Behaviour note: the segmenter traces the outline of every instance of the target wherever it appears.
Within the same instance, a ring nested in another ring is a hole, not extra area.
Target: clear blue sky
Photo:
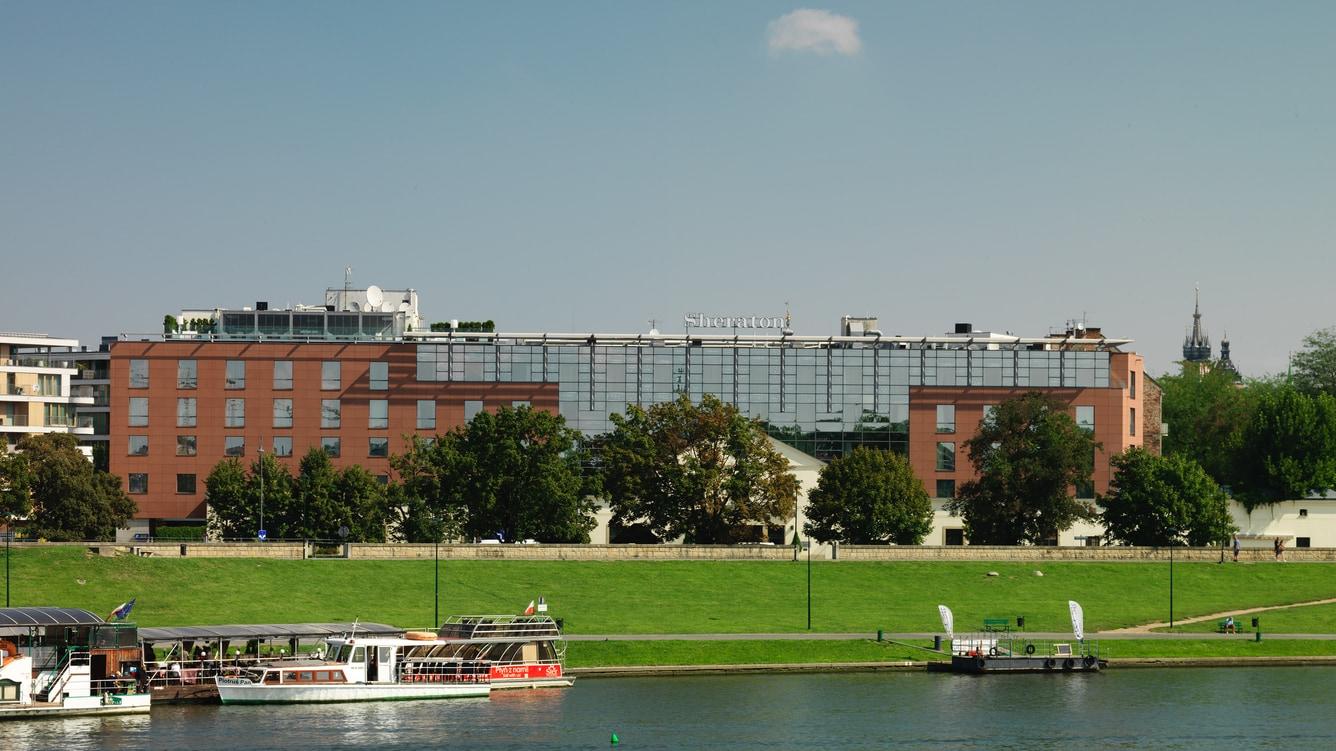
[[[798,333],[833,333],[840,314],[877,313],[886,333],[939,334],[957,320],[1033,336],[1082,315],[1112,335],[1134,337],[1153,374],[1172,368],[1191,315],[1193,283],[1201,283],[1205,321],[1215,341],[1227,330],[1245,373],[1278,372],[1307,332],[1336,323],[1332,294],[1336,221],[1336,3],[966,2],[796,4],[765,2],[642,3],[0,2],[0,328],[81,337],[159,329],[162,314],[184,308],[317,301],[351,264],[355,283],[418,288],[427,318],[495,318],[504,330],[642,331],[651,317],[676,331],[685,312],[777,315],[789,301]],[[811,46],[787,40],[772,23],[802,6],[830,12]]]

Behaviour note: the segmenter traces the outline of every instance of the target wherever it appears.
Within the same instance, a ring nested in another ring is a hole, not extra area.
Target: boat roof
[[[50,606],[40,606],[38,607],[18,607],[0,608],[0,627],[7,626],[27,627],[32,626],[63,626],[92,625],[105,623],[104,619],[88,610],[77,608],[66,608]]]
[[[320,639],[351,634],[374,636],[396,636],[403,633],[403,629],[387,624],[359,622],[355,623],[255,624],[244,624],[139,628],[140,639],[146,642],[169,641],[209,641],[221,639],[280,639],[303,638]]]
[[[438,631],[439,638],[452,641],[465,640],[477,642],[500,642],[539,639],[558,639],[562,637],[561,631],[554,619],[547,615],[467,615],[449,617]]]

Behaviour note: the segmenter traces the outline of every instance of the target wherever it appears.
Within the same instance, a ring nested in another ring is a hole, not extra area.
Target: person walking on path
[[[1236,533],[1233,537],[1232,545],[1233,561],[1237,563],[1238,562],[1241,546],[1240,541]]]
[[[1285,562],[1284,553],[1285,555],[1285,544],[1283,538],[1277,538],[1276,548],[1277,560],[1281,562]]]

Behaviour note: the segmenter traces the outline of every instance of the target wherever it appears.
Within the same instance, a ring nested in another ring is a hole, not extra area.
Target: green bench
[[[1238,623],[1229,619],[1222,619],[1217,622],[1217,633],[1238,633]]]
[[[1008,631],[1012,620],[1008,618],[985,618],[983,628],[984,632],[995,632]]]

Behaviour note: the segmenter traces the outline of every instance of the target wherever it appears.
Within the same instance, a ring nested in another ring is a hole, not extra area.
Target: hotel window
[[[1137,389],[1137,371],[1129,371],[1129,398],[1136,399]]]
[[[484,403],[480,400],[466,400],[464,404],[464,418],[466,423],[471,421],[477,414],[483,411]]]
[[[1089,480],[1079,481],[1075,484],[1075,498],[1086,500],[1095,498],[1095,494],[1093,481]]]
[[[232,360],[226,361],[225,372],[225,389],[244,389],[246,378],[246,364],[244,361]]]
[[[225,439],[225,456],[234,457],[239,457],[244,455],[245,451],[245,440],[243,436],[227,436]]]
[[[227,399],[225,403],[225,415],[224,426],[229,428],[238,427],[244,427],[245,423],[245,399]]]
[[[193,389],[197,388],[198,381],[197,366],[197,361],[192,359],[177,360],[177,389]]]
[[[436,403],[432,400],[417,400],[416,425],[417,429],[435,429],[436,425]]]
[[[321,390],[338,390],[341,386],[341,363],[337,361],[323,361],[321,367]]]
[[[519,409],[525,407],[531,407],[531,402],[528,400],[513,400],[511,403],[512,408]]]
[[[369,439],[369,446],[368,457],[379,457],[383,458],[389,455],[388,449],[389,439],[382,437],[373,437]]]
[[[368,429],[384,429],[388,428],[388,400],[369,400],[369,408]]]
[[[293,387],[293,363],[290,361],[274,361],[273,390],[291,390]]]
[[[148,361],[143,359],[132,359],[129,364],[130,368],[129,373],[129,388],[136,389],[148,388],[149,384]]]
[[[273,427],[278,428],[288,428],[292,427],[293,419],[293,408],[292,399],[273,399]]]
[[[370,362],[370,390],[387,390],[388,386],[388,363],[384,362]]]
[[[277,457],[291,457],[293,452],[293,445],[291,436],[275,436],[273,439],[273,454]]]
[[[936,497],[946,499],[954,498],[956,487],[955,479],[938,479],[936,482]]]
[[[197,440],[195,435],[177,435],[176,456],[193,456],[197,455]]]
[[[196,480],[196,474],[177,474],[177,494],[195,495],[197,491]]]
[[[1296,537],[1296,548],[1307,548],[1311,547],[1311,537]]]
[[[182,397],[177,399],[177,427],[195,427],[197,424],[197,411],[196,398],[192,397]]]
[[[954,442],[937,442],[937,452],[936,469],[939,471],[954,471],[956,468],[956,447]]]
[[[1095,430],[1095,408],[1092,406],[1078,406],[1075,407],[1075,420],[1079,428],[1092,432]]]
[[[321,447],[330,458],[338,458],[341,453],[341,441],[339,437],[321,437]]]
[[[341,409],[340,400],[336,399],[321,401],[321,428],[339,428],[341,424]]]
[[[128,493],[133,494],[143,494],[147,493],[148,485],[148,475],[145,473],[130,473],[128,476]]]
[[[129,410],[128,425],[131,427],[143,427],[148,425],[148,399],[144,397],[133,397],[129,399]]]
[[[984,405],[982,408],[982,416],[981,425],[988,423],[992,419],[996,409],[996,405]]]
[[[965,543],[964,533],[962,528],[949,528],[944,530],[944,544],[948,546],[963,546]]]
[[[940,404],[936,406],[936,433],[955,433],[955,405],[947,405]]]
[[[1133,407],[1129,409],[1129,436],[1136,436],[1136,409]]]
[[[129,435],[128,455],[135,456],[143,456],[148,455],[148,437],[143,435]]]

